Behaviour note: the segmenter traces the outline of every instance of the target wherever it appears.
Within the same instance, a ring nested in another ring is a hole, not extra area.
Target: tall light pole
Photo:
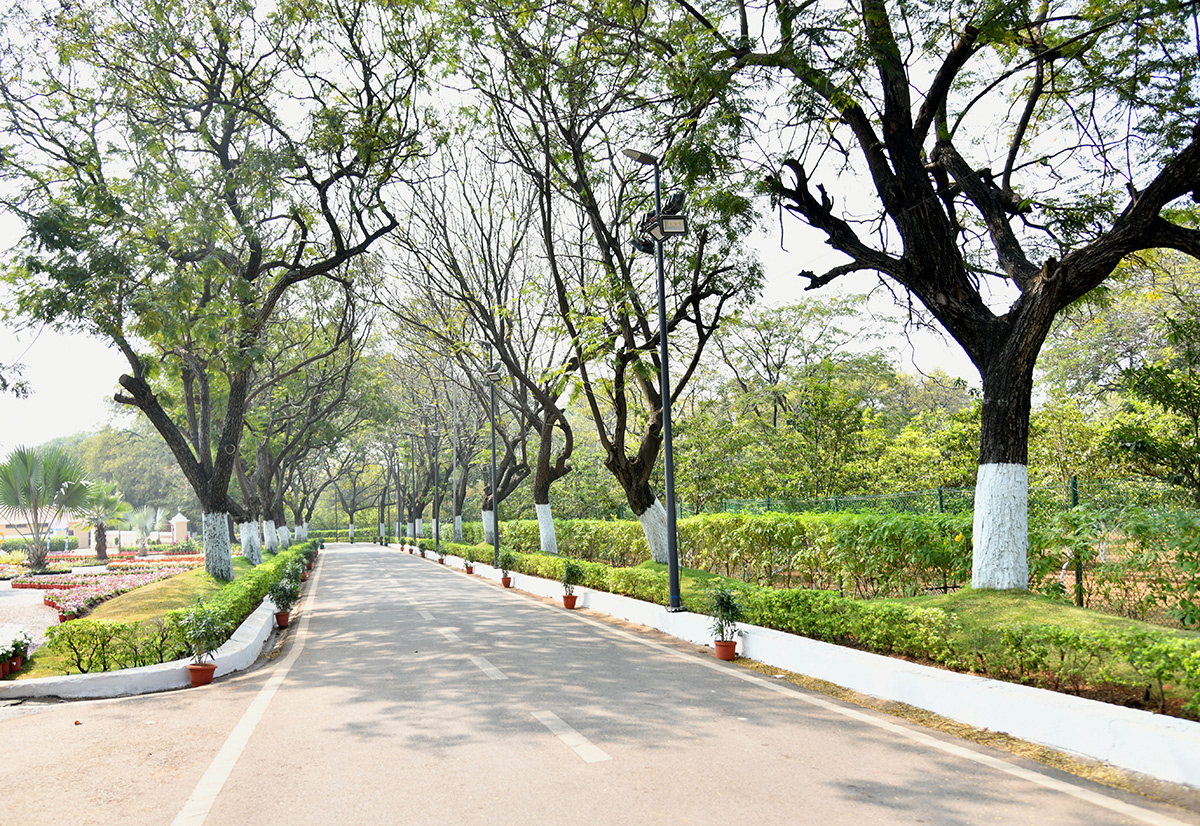
[[[687,229],[687,218],[682,215],[663,216],[659,158],[627,147],[622,153],[639,163],[653,168],[655,206],[653,217],[642,226],[653,238],[656,255],[658,304],[660,379],[664,460],[664,495],[666,508],[669,587],[669,611],[684,611],[680,595],[673,457],[673,445],[671,415],[671,388],[668,359],[663,240],[669,235],[683,235]],[[645,247],[634,244],[639,250]]]
[[[432,408],[434,424],[434,445],[431,458],[432,462],[433,474],[432,480],[434,488],[433,495],[433,530],[435,542],[435,551],[440,552],[440,471],[439,462],[441,425],[439,409],[435,404]]]
[[[496,441],[496,400],[495,385],[504,378],[499,364],[492,365],[485,371],[484,376],[489,383],[490,393],[491,451],[491,469],[490,484],[493,501],[493,540],[494,544],[493,567],[499,567],[499,550],[500,546],[499,531],[497,478]]]
[[[416,496],[416,434],[413,432],[405,432],[402,434],[410,437],[410,459],[411,481],[409,507],[410,515],[414,507]],[[416,536],[412,537],[415,544]],[[412,524],[415,524],[415,516]],[[407,532],[407,523],[406,524],[406,534]]]

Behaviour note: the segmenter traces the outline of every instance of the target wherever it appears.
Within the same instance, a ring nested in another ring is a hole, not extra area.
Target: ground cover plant
[[[258,606],[270,587],[283,576],[286,566],[297,560],[308,560],[317,542],[295,546],[277,555],[265,555],[263,564],[256,566],[239,557],[234,557],[234,579],[228,582],[217,580],[200,567],[144,586],[98,605],[86,619],[73,620],[50,629],[51,642],[35,651],[28,666],[14,678],[21,679],[129,667],[177,659],[187,654],[178,623],[178,617],[201,597],[223,626],[233,629]]]

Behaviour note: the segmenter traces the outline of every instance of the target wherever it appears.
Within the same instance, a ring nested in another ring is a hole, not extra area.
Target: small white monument
[[[186,541],[188,537],[188,520],[181,512],[177,512],[177,514],[169,520],[173,543],[180,543]]]

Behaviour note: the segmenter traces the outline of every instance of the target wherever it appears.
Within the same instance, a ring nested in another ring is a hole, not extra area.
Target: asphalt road
[[[1200,824],[1200,815],[1112,790],[724,664],[690,646],[672,644],[499,587],[428,560],[367,544],[326,549],[277,658],[255,671],[220,679],[210,687],[114,700],[23,705],[0,709],[0,759],[10,804],[0,823],[74,824],[871,824]]]

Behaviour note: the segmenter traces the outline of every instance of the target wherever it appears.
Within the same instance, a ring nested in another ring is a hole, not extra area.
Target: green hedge
[[[80,673],[135,667],[178,659],[188,655],[179,627],[179,620],[185,609],[179,609],[168,613],[165,619],[149,623],[121,623],[82,619],[53,626],[47,631],[48,648],[64,654]],[[205,600],[205,606],[214,613],[231,634],[259,605],[272,585],[280,580],[289,566],[299,561],[311,561],[320,542],[311,540],[301,545],[295,545],[253,568]]]
[[[47,553],[61,553],[65,550],[77,550],[79,546],[79,538],[71,535],[64,544],[64,537],[53,537],[47,540]],[[15,537],[13,538],[5,538],[0,545],[1,552],[25,551],[29,543],[28,539],[24,537]]]

